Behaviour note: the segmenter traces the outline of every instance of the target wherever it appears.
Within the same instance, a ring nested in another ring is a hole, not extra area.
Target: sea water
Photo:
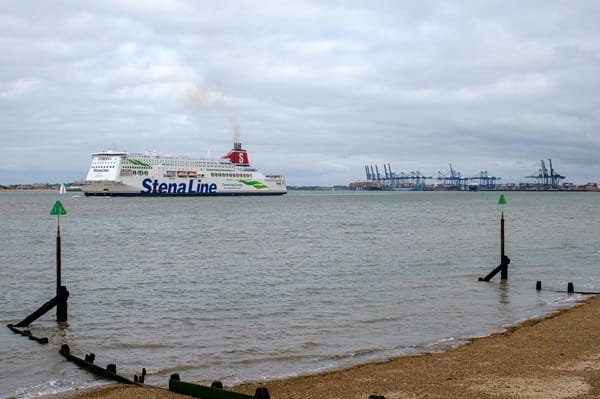
[[[228,384],[306,374],[431,350],[439,350],[575,303],[582,295],[561,293],[571,281],[577,291],[600,291],[599,193],[505,192],[508,204],[498,205],[499,192],[310,192],[292,192],[282,197],[180,198],[86,198],[76,194],[0,192],[0,323],[17,323],[56,294],[56,231],[59,223],[62,242],[62,282],[70,292],[67,324],[57,325],[53,310],[29,326],[34,336],[50,338],[45,346],[0,327],[0,397],[28,397],[107,383],[66,361],[57,350],[67,343],[74,355],[96,354],[96,365],[116,364],[118,372],[131,378],[145,367],[147,383],[165,386],[171,373],[179,373],[183,380],[209,383],[216,378]],[[506,283],[497,276],[489,283],[477,281],[500,263],[500,212],[505,217],[506,253],[511,259]],[[69,214],[59,218],[48,213],[59,198]],[[544,291],[535,291],[536,280],[542,280]]]

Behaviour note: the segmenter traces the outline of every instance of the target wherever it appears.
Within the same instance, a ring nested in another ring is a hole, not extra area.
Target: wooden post
[[[68,295],[61,295],[62,293],[67,291],[66,287],[61,285],[61,244],[60,229],[57,225],[56,250],[56,265],[57,283],[56,290],[57,298],[59,298],[57,302],[57,313],[56,311],[57,322],[66,322],[68,318],[67,309],[67,301]]]
[[[503,210],[501,213],[500,230],[500,234],[501,254],[501,262],[503,261],[505,253],[505,242],[504,225],[504,221]]]
[[[499,268],[501,273],[501,280],[507,280],[508,276],[508,264],[510,263],[510,259],[505,255],[505,240],[504,217],[503,210],[502,208],[501,215],[500,227],[501,255],[500,253],[501,260]],[[502,193],[499,199],[498,204],[502,206],[506,205],[507,201]]]
[[[254,398],[257,399],[270,399],[270,395],[268,389],[265,387],[258,387],[257,389],[256,387]]]
[[[61,283],[61,248],[60,225],[60,215],[66,215],[67,213],[61,202],[57,200],[49,214],[58,216],[57,217],[56,255],[56,275],[57,273],[56,290],[57,322],[67,322],[67,303],[68,291]]]
[[[501,244],[500,242],[501,248],[501,266],[502,264],[501,273],[501,280],[507,280],[508,276],[508,265],[509,261],[508,260],[505,256],[505,241],[504,220],[503,211],[502,210],[501,215],[500,230],[501,228],[500,236]]]
[[[479,281],[489,282],[497,273],[501,272],[501,280],[507,280],[508,276],[508,265],[510,264],[510,260],[505,254],[505,245],[504,222],[503,210],[501,213],[500,228],[500,234],[501,260],[500,264],[493,270],[484,277],[480,277]],[[506,204],[506,198],[502,194],[499,201],[500,206]]]
[[[58,295],[60,290],[61,284],[61,245],[60,228],[58,224],[57,228],[56,243],[56,280],[56,294]]]
[[[503,261],[505,253],[505,242],[504,225],[504,221],[503,210],[501,213],[500,229],[501,253],[501,262]]]

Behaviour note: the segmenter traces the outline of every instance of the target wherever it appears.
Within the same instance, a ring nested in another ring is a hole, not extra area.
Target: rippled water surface
[[[0,240],[1,258],[0,323],[16,323],[55,295],[55,241],[57,218],[48,213],[59,198],[69,214],[61,217],[63,283],[70,290],[68,324],[57,326],[54,309],[30,326],[34,335],[50,337],[49,345],[40,345],[1,327],[0,332],[0,397],[25,397],[106,383],[65,361],[56,351],[66,342],[77,356],[95,352],[97,364],[116,363],[119,372],[130,377],[147,368],[147,383],[165,386],[172,372],[178,372],[184,380],[208,382],[218,378],[226,384],[303,374],[455,344],[466,338],[489,334],[505,326],[570,305],[580,296],[553,292],[573,282],[577,291],[600,291],[599,263],[600,259],[600,195],[596,193],[505,193],[506,251],[511,260],[508,283],[476,281],[499,263],[499,193],[427,192],[374,193],[334,192],[292,192],[284,197],[196,198],[86,198],[69,194],[0,193]],[[535,281],[540,279],[547,290],[535,291]]]

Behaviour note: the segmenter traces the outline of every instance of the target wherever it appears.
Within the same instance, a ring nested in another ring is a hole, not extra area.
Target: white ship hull
[[[286,194],[285,178],[281,176],[266,176],[249,165],[246,151],[241,149],[241,144],[234,142],[234,149],[223,157],[219,159],[176,157],[166,157],[153,154],[132,154],[124,152],[107,151],[92,154],[92,162],[82,189],[86,196],[204,196],[249,195],[279,195]]]

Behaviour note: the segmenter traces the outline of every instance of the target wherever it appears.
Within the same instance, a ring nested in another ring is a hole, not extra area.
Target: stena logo
[[[244,164],[242,163],[246,163],[246,162],[244,158],[244,153],[239,153],[239,163]]]
[[[217,187],[216,183],[203,183],[200,179],[196,182],[191,178],[188,183],[172,183],[160,182],[160,180],[147,178],[142,181],[143,188],[142,193],[151,194],[213,194],[217,192]]]

